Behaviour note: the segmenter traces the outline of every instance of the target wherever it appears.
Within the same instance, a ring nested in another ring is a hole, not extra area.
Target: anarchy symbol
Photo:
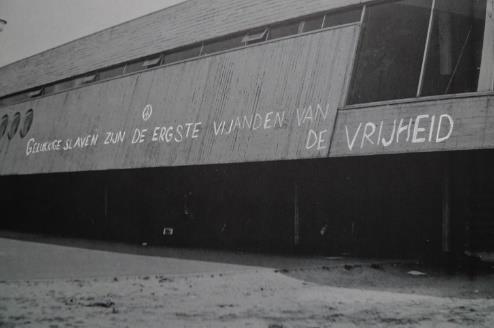
[[[142,113],[142,117],[144,121],[148,121],[152,114],[152,112],[153,110],[151,105],[149,104],[147,105],[146,105]]]

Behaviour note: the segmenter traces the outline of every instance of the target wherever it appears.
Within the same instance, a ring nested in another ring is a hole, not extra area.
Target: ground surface
[[[48,240],[43,243],[0,238],[0,327],[267,327],[370,327],[494,327],[494,276],[488,274],[472,277],[431,272],[410,263],[350,259],[283,257],[222,252],[129,247],[92,243],[94,249],[80,248],[84,242],[55,242]],[[426,276],[414,276],[407,273],[412,270],[425,271]],[[80,247],[67,247],[69,243]]]

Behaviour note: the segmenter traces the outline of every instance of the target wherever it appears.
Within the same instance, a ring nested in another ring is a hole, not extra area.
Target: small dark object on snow
[[[378,270],[383,270],[383,269],[382,265],[378,264],[371,264],[371,268]]]
[[[86,306],[91,307],[98,307],[109,308],[114,306],[115,304],[114,302],[110,300],[105,300],[107,301],[100,302],[96,302],[87,304]]]
[[[270,328],[283,328],[285,327],[281,324],[271,324],[267,327]]]
[[[173,280],[169,278],[163,277],[165,278],[161,278],[159,281],[159,283],[170,282],[174,281]]]

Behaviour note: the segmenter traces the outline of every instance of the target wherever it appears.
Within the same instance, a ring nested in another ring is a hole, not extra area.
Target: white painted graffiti
[[[377,124],[373,122],[360,122],[353,132],[346,124],[345,128],[347,145],[351,152],[357,144],[361,150],[366,147],[379,146],[388,147],[393,144],[408,143],[416,144],[425,143],[440,143],[444,142],[450,138],[454,130],[454,119],[448,114],[436,115],[422,114],[412,118],[396,120],[395,118],[391,127],[385,127],[385,122],[381,121]]]
[[[142,117],[144,121],[148,121],[151,118],[153,111],[152,105],[149,104],[145,106],[142,113]]]
[[[313,108],[311,105],[307,107],[303,108],[299,108],[296,110],[297,114],[297,121],[299,128],[303,124],[307,124],[319,121],[322,117],[323,122],[327,119],[330,109],[329,103],[324,109],[322,105],[318,104]]]
[[[214,132],[216,136],[221,135],[229,135],[236,130],[243,130],[245,129],[254,131],[261,129],[267,130],[277,128],[282,128],[285,123],[285,110],[280,112],[269,112],[265,114],[261,114],[257,113],[255,115],[243,116],[239,116],[230,120],[227,124],[227,121],[213,122]]]

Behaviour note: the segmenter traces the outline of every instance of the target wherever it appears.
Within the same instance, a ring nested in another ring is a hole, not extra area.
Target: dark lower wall
[[[484,167],[494,161],[492,153],[484,152],[437,153],[298,161],[114,171],[24,176],[9,176],[0,178],[2,210],[0,228],[50,234],[63,236],[125,241],[135,243],[147,242],[152,245],[169,244],[183,246],[211,247],[282,252],[302,252],[331,255],[345,254],[386,257],[421,257],[442,251],[442,209],[444,169],[449,164],[452,179],[453,229],[453,243],[455,250],[463,250],[467,242],[465,228],[471,202],[465,193],[472,188],[472,158],[477,158],[475,163]],[[295,217],[298,217],[299,243],[295,245]],[[173,236],[162,236],[164,227],[174,228]]]

